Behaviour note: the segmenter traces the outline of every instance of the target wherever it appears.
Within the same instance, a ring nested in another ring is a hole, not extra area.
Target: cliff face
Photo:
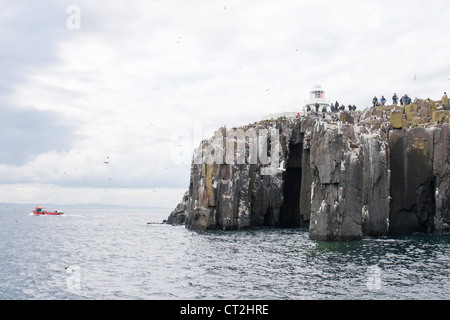
[[[176,224],[183,223],[189,228],[196,230],[217,229],[230,230],[261,227],[309,227],[310,238],[327,241],[360,239],[365,236],[375,236],[406,234],[417,232],[448,232],[450,221],[450,117],[449,106],[430,101],[420,101],[416,104],[404,107],[375,107],[362,112],[310,113],[303,117],[295,119],[280,118],[231,129],[221,128],[211,140],[203,141],[195,154],[191,169],[190,186],[182,201],[168,218],[168,223]]]

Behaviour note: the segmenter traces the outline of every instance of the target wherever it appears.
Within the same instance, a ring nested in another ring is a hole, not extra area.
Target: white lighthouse
[[[315,85],[310,92],[310,99],[305,101],[305,106],[310,106],[311,110],[315,110],[316,103],[319,105],[319,112],[324,107],[330,108],[330,100],[325,98],[325,91],[321,87],[321,85]],[[280,117],[293,118],[297,118],[300,116],[305,115],[306,110],[303,107],[303,110],[298,111],[286,112],[282,112],[269,114],[262,117],[262,120],[271,120],[277,119]]]
[[[310,92],[310,99],[306,101],[305,106],[310,106],[313,111],[315,107],[317,103],[318,104],[320,109],[321,110],[324,106],[328,108],[330,105],[330,100],[325,98],[325,92],[321,87],[321,85],[315,85],[311,91]]]

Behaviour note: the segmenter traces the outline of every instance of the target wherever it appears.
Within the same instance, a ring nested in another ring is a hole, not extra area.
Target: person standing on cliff
[[[319,105],[317,102],[315,105],[316,112],[319,112]]]
[[[378,100],[376,96],[375,96],[372,101],[373,105],[373,107],[376,107],[378,102]]]
[[[449,103],[449,100],[447,95],[445,91],[444,94],[442,98],[442,103],[446,104]]]
[[[402,98],[403,102],[402,105],[410,105],[411,103],[411,99],[406,93]]]
[[[393,100],[393,104],[398,105],[398,97],[396,93],[395,92],[392,98]]]
[[[383,96],[382,95],[381,102],[384,107],[386,103],[386,98]]]

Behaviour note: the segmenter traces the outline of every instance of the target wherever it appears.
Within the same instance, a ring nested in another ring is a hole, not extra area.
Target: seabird
[[[71,270],[72,272],[76,272],[75,271],[72,267],[68,266],[66,266],[65,269],[67,270]]]

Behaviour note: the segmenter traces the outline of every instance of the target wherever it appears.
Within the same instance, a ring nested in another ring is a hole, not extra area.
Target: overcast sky
[[[375,95],[390,98],[394,92],[415,97],[439,99],[450,83],[450,14],[448,1],[330,1],[206,0],[50,1],[0,0],[0,184],[0,202],[100,203],[175,206],[188,186],[192,151],[202,139],[212,136],[212,130],[224,125],[230,127],[258,121],[267,113],[300,110],[314,84],[321,84],[332,101],[355,105],[361,110],[368,106]]]

